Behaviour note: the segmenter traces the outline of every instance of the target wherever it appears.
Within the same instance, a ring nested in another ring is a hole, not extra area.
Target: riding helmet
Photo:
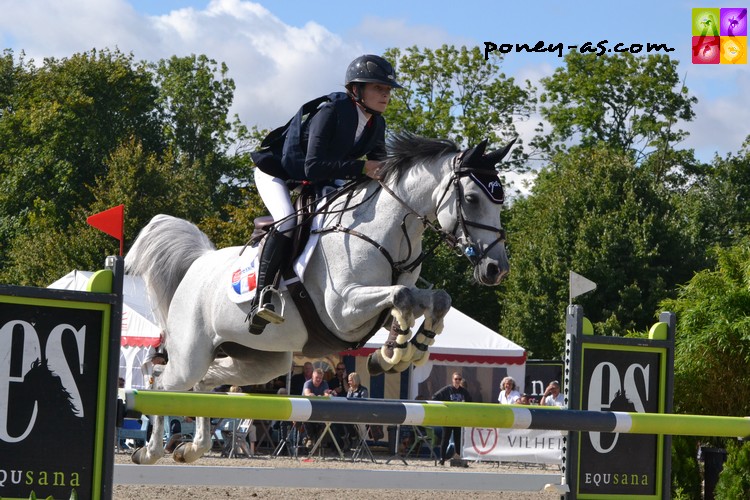
[[[388,61],[381,57],[376,55],[363,55],[351,62],[346,72],[345,84],[348,88],[351,83],[379,83],[388,85],[394,88],[403,88],[397,83],[395,73],[392,66]]]

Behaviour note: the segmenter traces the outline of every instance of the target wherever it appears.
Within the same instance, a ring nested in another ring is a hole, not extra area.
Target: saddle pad
[[[259,253],[260,245],[252,247],[247,247],[242,254],[238,256],[229,268],[227,294],[230,301],[237,304],[248,302],[254,298],[256,291],[256,283],[259,260]],[[304,249],[295,262],[293,268],[298,278],[293,279],[303,281],[304,272],[319,238],[318,234],[313,232],[310,237]],[[317,215],[313,221],[311,229],[315,230],[321,225],[322,215]],[[280,287],[283,291],[292,280],[282,280]]]
[[[245,248],[244,252],[233,262],[229,269],[229,279],[228,296],[229,300],[235,303],[243,303],[252,300],[255,296],[257,268],[258,264],[258,254],[259,246]]]

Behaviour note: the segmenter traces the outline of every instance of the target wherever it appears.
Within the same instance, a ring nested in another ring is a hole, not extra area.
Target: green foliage
[[[534,109],[535,90],[527,79],[523,87],[517,85],[514,79],[506,77],[498,68],[502,58],[494,55],[487,62],[478,47],[467,48],[444,45],[437,49],[411,47],[404,50],[393,48],[387,50],[383,56],[393,63],[399,83],[405,88],[395,92],[385,114],[390,132],[407,131],[428,137],[453,139],[462,146],[472,146],[488,138],[490,146],[495,146],[517,136],[514,123],[529,116]],[[516,147],[511,165],[521,171],[524,167],[520,147]]]
[[[725,158],[715,157],[711,165],[706,165],[694,174],[695,181],[684,190],[684,195],[679,200],[679,208],[683,212],[686,223],[686,233],[702,247],[710,247],[716,244],[725,247],[735,244],[743,238],[750,236],[750,136],[748,136],[739,152],[735,154],[728,154]]]
[[[701,477],[697,457],[698,441],[696,438],[684,436],[672,436],[671,464],[672,478],[672,498],[683,500],[700,500],[701,496]]]
[[[650,327],[658,303],[674,285],[687,277],[691,271],[680,266],[684,263],[674,256],[682,254],[684,245],[678,227],[673,223],[670,203],[654,185],[648,173],[636,167],[628,157],[603,147],[578,147],[565,154],[559,154],[549,168],[540,172],[531,196],[514,203],[507,225],[512,269],[506,286],[501,332],[529,350],[535,358],[557,357],[561,350],[564,327],[564,311],[568,301],[568,273],[571,269],[598,283],[597,291],[579,299],[598,334],[621,335],[627,330],[644,330]]]
[[[134,63],[131,57],[116,51],[91,51],[65,59],[46,59],[40,68],[20,62],[10,70],[8,52],[3,60],[4,74],[11,72],[13,84],[6,86],[11,92],[2,99],[7,103],[0,117],[0,213],[4,214],[0,229],[0,240],[5,243],[23,231],[35,206],[54,206],[57,223],[64,227],[71,222],[71,213],[75,207],[89,205],[95,196],[82,186],[104,172],[107,157],[124,137],[137,137],[152,150],[159,150],[162,145],[157,123],[153,115],[156,90],[144,65]],[[0,253],[0,263],[5,258]]]
[[[549,151],[554,151],[567,141],[577,137],[584,146],[604,142],[610,147],[633,155],[634,160],[641,161],[644,148],[659,146],[663,148],[678,142],[687,135],[684,131],[672,129],[677,120],[691,121],[694,116],[692,105],[698,100],[689,96],[686,88],[680,84],[676,61],[665,55],[635,56],[629,53],[599,56],[572,51],[565,56],[565,65],[556,69],[553,75],[542,79],[545,90],[540,96],[542,116],[552,125],[550,136],[537,138],[535,144]]]
[[[727,444],[727,459],[724,465],[714,492],[714,497],[718,500],[731,500],[743,498],[750,498],[750,441],[745,441],[738,444],[730,440]]]
[[[678,322],[675,350],[675,410],[682,413],[736,416],[750,415],[750,401],[740,395],[743,389],[750,386],[750,255],[749,240],[745,239],[734,247],[716,250],[717,265],[715,269],[699,271],[686,285],[680,287],[677,298],[663,301],[661,307],[676,313]]]
[[[59,60],[49,58],[38,68],[6,51],[0,59],[0,247],[0,281],[28,285],[44,286],[72,268],[93,269],[101,267],[104,256],[119,251],[116,241],[85,225],[86,216],[123,203],[126,207],[125,238],[130,242],[153,215],[164,212],[192,220],[227,220],[231,209],[246,200],[243,187],[249,183],[251,162],[243,147],[256,144],[256,136],[237,120],[227,122],[227,114],[233,98],[234,82],[226,77],[227,68],[203,56],[177,57],[156,64],[136,63],[132,56],[109,50],[94,50]]]

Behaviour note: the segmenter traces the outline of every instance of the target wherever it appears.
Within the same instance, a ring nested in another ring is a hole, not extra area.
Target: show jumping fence
[[[126,394],[126,408],[147,414],[168,415],[223,416],[229,418],[253,418],[267,420],[275,420],[403,425],[442,426],[630,433],[637,434],[702,435],[745,438],[750,436],[750,418],[738,417],[618,412],[603,412],[580,410],[563,410],[552,407],[527,407],[481,403],[458,403],[431,401],[358,400],[272,396],[265,396],[241,393],[208,393],[129,390]]]

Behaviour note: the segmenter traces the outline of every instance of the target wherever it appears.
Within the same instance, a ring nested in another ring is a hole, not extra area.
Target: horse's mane
[[[431,139],[406,132],[397,134],[391,137],[388,143],[388,156],[381,171],[384,178],[393,177],[397,182],[403,172],[416,163],[433,161],[447,154],[460,152],[459,147],[452,141],[448,139]]]

